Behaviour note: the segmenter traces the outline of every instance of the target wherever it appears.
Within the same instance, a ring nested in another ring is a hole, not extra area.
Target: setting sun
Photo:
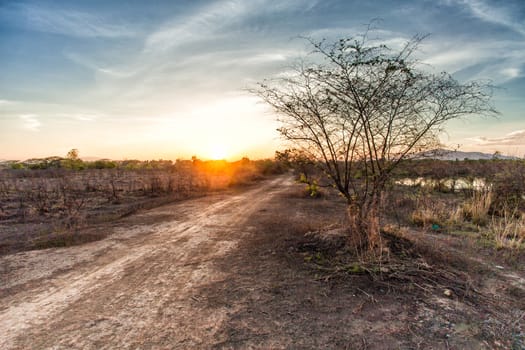
[[[213,160],[222,160],[227,158],[228,156],[228,150],[226,146],[218,144],[214,144],[216,145],[211,145],[209,151],[209,157]]]

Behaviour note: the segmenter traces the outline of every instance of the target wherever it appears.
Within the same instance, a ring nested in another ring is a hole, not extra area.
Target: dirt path
[[[80,348],[85,349],[116,348],[171,347],[188,348],[208,344],[227,313],[236,311],[230,308],[218,308],[212,313],[198,307],[199,299],[194,292],[201,286],[222,280],[225,273],[214,268],[214,261],[239,244],[242,239],[251,233],[248,218],[262,208],[269,199],[292,183],[288,177],[279,177],[238,195],[219,195],[165,206],[136,215],[120,222],[109,239],[77,247],[20,253],[1,258],[2,274],[0,309],[0,349],[35,348]]]

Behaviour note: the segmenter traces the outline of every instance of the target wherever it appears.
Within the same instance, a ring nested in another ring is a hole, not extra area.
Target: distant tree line
[[[22,161],[16,161],[4,162],[4,168],[16,170],[34,170],[57,169],[74,170],[78,171],[92,169],[111,169],[132,170],[155,170],[174,171],[191,166],[195,167],[206,168],[209,170],[221,168],[221,165],[240,165],[244,166],[251,164],[257,168],[258,172],[264,175],[278,174],[284,171],[285,164],[273,159],[250,160],[249,158],[245,157],[238,161],[234,162],[227,162],[223,160],[214,160],[204,161],[195,156],[189,160],[177,159],[176,161],[159,159],[160,160],[122,160],[100,159],[92,161],[86,161],[79,158],[79,153],[77,149],[73,149],[68,152],[66,157],[54,156],[42,158],[33,158]]]

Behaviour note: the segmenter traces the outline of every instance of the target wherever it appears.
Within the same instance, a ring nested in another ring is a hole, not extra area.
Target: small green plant
[[[358,263],[353,263],[347,267],[347,272],[351,274],[362,274],[366,272],[365,268],[364,268]]]
[[[314,179],[315,180],[310,180],[306,174],[305,173],[301,173],[299,177],[299,178],[298,182],[307,184],[305,189],[309,196],[314,198],[319,196],[320,195],[318,181]]]
[[[316,180],[313,181],[313,182],[307,185],[307,190],[309,193],[311,197],[317,197],[319,194],[319,188],[318,184]]]

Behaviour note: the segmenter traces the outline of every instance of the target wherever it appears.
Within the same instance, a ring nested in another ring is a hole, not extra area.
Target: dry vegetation
[[[255,347],[259,344],[275,344],[284,348],[413,349],[520,349],[525,345],[525,286],[523,282],[523,250],[507,248],[499,250],[493,240],[487,245],[483,233],[491,225],[479,229],[463,216],[458,222],[448,224],[448,216],[465,202],[471,201],[473,194],[449,192],[445,193],[421,187],[393,186],[383,204],[382,227],[383,250],[381,256],[368,256],[348,245],[346,231],[345,201],[333,188],[320,186],[313,197],[310,184],[298,182],[296,186],[280,195],[274,202],[275,209],[263,212],[251,222],[261,228],[257,236],[244,242],[235,253],[224,258],[222,271],[235,271],[217,289],[209,287],[207,297],[216,302],[235,306],[235,300],[248,299],[242,309],[234,314],[224,332],[226,340],[220,345],[238,347]],[[427,210],[433,218],[425,227],[412,219],[423,203],[430,205]],[[266,286],[263,293],[247,297],[242,290]],[[284,346],[278,340],[285,336],[292,337],[294,345]],[[268,326],[268,319],[279,321],[280,328]],[[315,169],[309,169],[310,179],[316,178]],[[229,290],[228,294],[213,294],[218,290]],[[255,285],[253,280],[246,276],[257,276]],[[433,228],[431,223],[438,223],[439,229]],[[469,235],[460,231],[470,228]],[[433,207],[434,200],[442,204]]]
[[[117,162],[109,161],[83,162],[78,159],[57,159],[52,158],[25,163],[13,163],[9,169],[0,169],[0,254],[10,253],[23,250],[73,245],[103,238],[106,234],[102,232],[80,234],[76,232],[90,224],[111,221],[130,214],[140,209],[151,208],[169,202],[202,195],[212,192],[250,183],[270,174],[283,171],[274,161],[251,161],[246,158],[238,162],[189,160],[173,162],[169,161],[129,161]]]
[[[253,162],[245,160],[233,164],[193,161],[176,163],[161,169],[125,169],[122,165],[113,169],[57,170],[6,170],[1,181],[3,253],[45,247],[75,244],[103,237],[112,230],[89,230],[89,224],[124,216],[138,209],[193,196],[199,196],[233,185],[251,183],[250,189],[273,193],[261,204],[255,198],[246,197],[256,211],[237,224],[222,228],[220,222],[214,222],[219,233],[209,244],[241,235],[238,246],[222,256],[204,258],[223,278],[192,291],[190,310],[208,313],[229,311],[211,339],[203,340],[203,347],[228,348],[257,348],[264,344],[278,348],[395,348],[522,349],[525,345],[525,238],[523,161],[410,161],[396,173],[381,203],[381,251],[369,252],[355,249],[347,233],[346,201],[326,181],[312,162]],[[296,184],[278,189],[254,182],[265,174],[282,172],[285,165],[296,167]],[[404,179],[425,179],[406,186]],[[200,264],[200,257],[191,255],[191,264]],[[123,220],[139,222],[134,216]],[[62,336],[69,337],[65,327]]]
[[[424,160],[410,162],[399,171],[384,197],[382,205],[382,250],[378,253],[353,250],[346,237],[345,223],[340,221],[344,208],[339,208],[339,218],[321,209],[329,198],[332,202],[336,192],[329,187],[316,190],[315,198],[322,198],[316,207],[324,216],[313,228],[311,220],[300,225],[310,225],[309,229],[300,229],[303,233],[298,250],[303,251],[305,262],[313,267],[321,281],[367,280],[362,289],[372,303],[381,303],[377,290],[386,290],[410,304],[415,302],[407,300],[423,298],[436,318],[461,319],[467,317],[474,333],[463,334],[454,339],[447,333],[441,345],[432,344],[432,336],[436,341],[445,334],[418,334],[424,339],[421,344],[440,347],[477,348],[522,349],[525,345],[525,286],[524,282],[525,244],[524,188],[523,175],[525,164],[521,161],[459,161],[455,162]],[[305,183],[303,198],[311,197],[311,182],[322,184],[322,176],[312,168],[307,170],[310,180],[306,182],[304,174],[296,178]],[[442,314],[439,310],[439,303],[447,299],[455,300],[458,304]],[[401,180],[423,177],[427,180],[413,185],[403,185]],[[473,186],[474,179],[484,187]],[[473,346],[473,339],[480,342]],[[489,320],[482,321],[487,315]]]
[[[523,215],[525,208],[525,163],[521,161],[511,161],[493,160],[491,161],[429,161],[413,162],[400,171],[400,176],[423,177],[428,181],[406,188],[393,190],[388,197],[393,200],[396,209],[391,213],[398,219],[433,231],[453,233],[471,232],[486,244],[490,244],[498,248],[510,248],[523,251],[525,235],[523,228],[525,223]],[[410,211],[408,219],[407,215],[406,210]]]

